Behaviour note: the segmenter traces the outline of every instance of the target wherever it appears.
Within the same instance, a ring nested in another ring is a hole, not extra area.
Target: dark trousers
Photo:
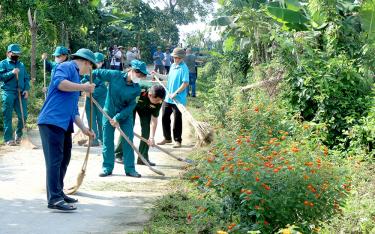
[[[71,132],[67,132],[63,129],[59,127],[52,125],[44,124],[40,124],[39,128],[43,149],[45,159],[46,169],[46,181],[47,199],[49,204],[52,204],[64,199],[64,195],[63,191],[65,174],[71,158],[72,141]]]
[[[170,68],[170,66],[165,66],[166,74],[169,74]]]
[[[162,120],[163,134],[165,139],[167,140],[171,140],[171,119],[170,117],[172,113],[174,114],[173,135],[173,139],[177,142],[182,142],[182,137],[181,139],[182,133],[182,115],[175,104],[169,104],[171,103],[164,102],[162,108],[163,109]]]

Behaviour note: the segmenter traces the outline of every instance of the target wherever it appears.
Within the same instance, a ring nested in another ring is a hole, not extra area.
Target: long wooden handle
[[[82,171],[85,171],[87,166],[89,154],[90,152],[91,146],[93,139],[90,135],[89,137],[88,146],[86,152],[86,154],[84,162],[82,166]],[[92,127],[93,107],[92,97],[92,93],[90,93],[90,105],[89,122],[89,130],[92,131]],[[92,71],[90,68],[90,84],[92,84]],[[85,112],[85,109],[82,111]],[[86,101],[85,102],[86,104]]]
[[[180,157],[176,156],[170,152],[159,146],[157,145],[152,146],[155,148],[156,148],[166,154],[178,160],[179,161],[188,162],[186,163],[191,163],[191,161],[187,159],[184,159]],[[134,132],[134,135],[142,141],[146,143],[148,143],[147,139],[146,139]]]
[[[16,76],[17,84],[18,97],[20,108],[22,118],[23,128],[23,130],[26,126],[25,127],[24,112],[22,103],[21,92],[19,85],[19,77],[17,72],[15,75]]]
[[[126,135],[118,125],[116,128],[120,133],[120,134],[128,143],[137,154],[144,164],[152,171],[160,175],[164,176],[166,175],[162,172],[150,166],[150,165],[148,162],[142,155],[139,151],[134,145],[133,143]],[[113,119],[102,109],[102,108],[93,97],[92,99],[93,103],[94,103],[101,113],[110,121]]]
[[[44,59],[43,68],[43,74],[44,78],[43,87],[46,88],[46,59]],[[44,96],[46,101],[46,97],[47,93],[45,91]]]

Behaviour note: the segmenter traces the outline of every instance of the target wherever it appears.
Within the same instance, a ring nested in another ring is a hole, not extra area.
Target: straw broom
[[[175,155],[168,151],[157,145],[155,145],[151,147],[154,147],[158,149],[164,153],[178,160],[179,161],[181,161],[191,164],[193,163],[193,160],[188,159],[184,159]],[[142,141],[146,143],[148,143],[147,139],[146,139],[134,132],[134,135]]]
[[[91,137],[89,137],[89,143],[87,149],[86,154],[81,170],[77,176],[76,185],[73,186],[67,189],[66,194],[70,194],[69,195],[76,193],[81,185],[85,176],[86,172],[86,167],[87,167],[90,150],[93,138]],[[89,130],[92,131],[92,127],[93,109],[93,100],[92,93],[90,93],[90,107],[89,126]],[[90,83],[91,85],[93,80],[92,77],[92,70],[90,70]]]
[[[196,145],[201,146],[204,144],[210,144],[213,140],[213,134],[214,134],[213,130],[208,123],[195,120],[191,113],[187,110],[185,106],[180,103],[174,98],[173,97],[173,101],[176,105],[179,110],[194,128],[199,141]],[[165,90],[167,93],[167,95],[171,95],[170,94],[168,90],[156,75],[154,75],[154,77],[160,85],[162,85]]]
[[[148,162],[142,155],[139,151],[134,145],[132,141],[130,140],[119,126],[116,127],[116,128],[120,133],[120,134],[127,142],[137,154],[142,161],[149,169],[157,174],[164,176],[166,175],[162,172],[150,166],[150,165]],[[93,97],[92,99],[93,101],[96,106],[103,115],[110,121],[113,119],[102,109],[102,108]]]
[[[19,80],[18,73],[16,73],[17,86],[18,96],[19,105],[22,119],[22,122],[23,126],[22,131],[24,135],[21,140],[21,146],[25,148],[38,149],[38,148],[39,147],[34,144],[32,142],[29,137],[27,132],[26,125],[24,117],[24,113],[22,104],[21,91],[19,85]]]

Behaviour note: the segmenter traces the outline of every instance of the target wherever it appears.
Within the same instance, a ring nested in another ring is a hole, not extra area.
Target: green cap
[[[157,49],[162,49],[162,47],[161,46],[157,46]]]
[[[74,54],[72,54],[72,59],[79,58],[89,61],[92,63],[94,70],[97,66],[96,65],[95,57],[94,53],[90,50],[85,48],[81,48]]]
[[[98,52],[94,53],[95,57],[96,64],[97,63],[103,62],[105,58],[104,54]]]
[[[69,53],[68,54],[68,49],[63,46],[60,46],[56,47],[56,48],[53,54],[52,54],[53,56],[68,55]]]
[[[12,52],[16,54],[20,54],[21,52],[21,50],[20,45],[16,44],[10,44],[7,49],[7,52]]]
[[[131,67],[134,69],[136,69],[142,72],[143,74],[147,75],[150,73],[147,70],[147,68],[145,63],[139,60],[132,60],[131,63]]]

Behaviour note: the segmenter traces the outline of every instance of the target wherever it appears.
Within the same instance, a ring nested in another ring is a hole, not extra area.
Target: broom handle
[[[87,166],[89,154],[92,142],[92,140],[93,140],[91,136],[89,136],[89,140],[87,149],[86,154],[86,156],[84,162],[82,166],[82,170],[85,171]],[[89,122],[89,129],[91,133],[92,128],[93,106],[93,100],[92,93],[90,93],[90,105]],[[92,69],[90,69],[90,83],[91,85],[93,81],[92,76]],[[83,111],[85,111],[84,109]]]
[[[154,147],[165,153],[170,156],[178,160],[178,161],[182,161],[186,162],[186,159],[184,159],[174,155],[168,151],[157,145],[152,146]],[[146,143],[148,143],[148,140],[146,139],[134,132],[134,135],[141,140]]]
[[[150,166],[150,165],[148,162],[142,155],[132,142],[126,135],[118,125],[116,128],[120,133],[120,134],[127,142],[137,154],[144,164],[152,171],[160,175],[164,176],[166,175],[162,172]],[[92,99],[93,103],[94,103],[100,112],[110,121],[113,119],[102,109],[102,108],[93,97]]]
[[[44,75],[43,80],[44,78],[43,85],[45,89],[46,87],[46,59],[44,59],[43,66],[43,77]],[[47,93],[45,91],[44,96],[46,101],[46,97]]]
[[[19,85],[19,78],[18,73],[15,74],[16,76],[17,83],[18,97],[20,108],[22,118],[23,128],[24,130],[25,126],[24,114],[22,102],[21,93]]]

